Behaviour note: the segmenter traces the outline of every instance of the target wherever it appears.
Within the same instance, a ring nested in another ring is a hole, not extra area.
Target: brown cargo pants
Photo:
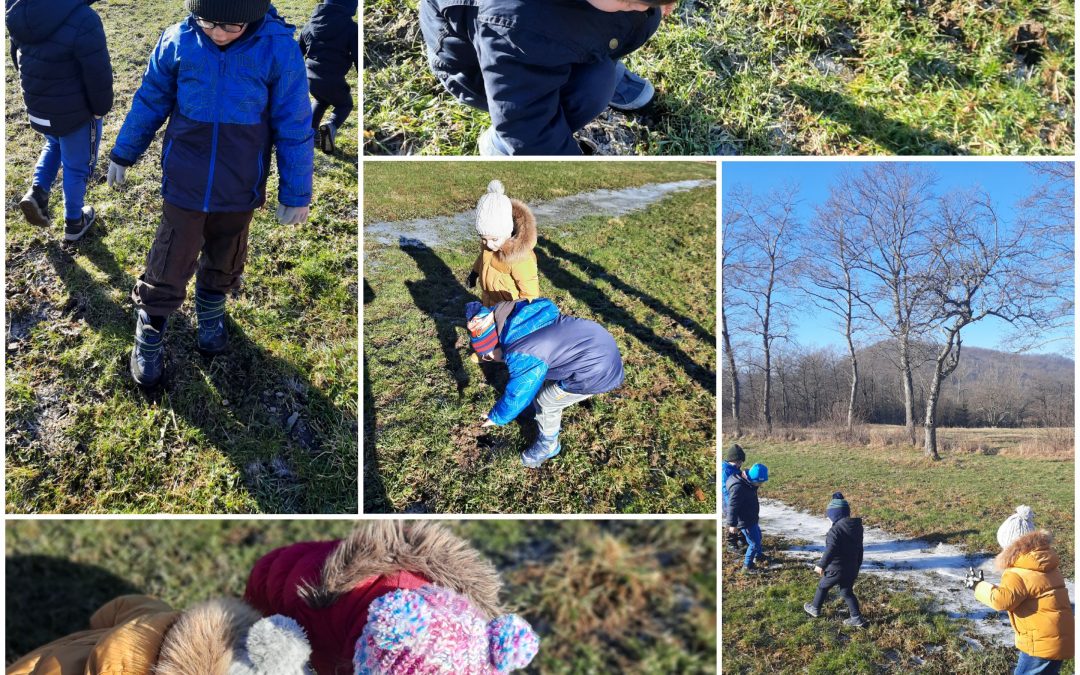
[[[167,316],[179,308],[185,299],[187,283],[195,274],[197,287],[207,291],[227,293],[237,288],[246,262],[248,234],[253,212],[207,213],[183,209],[165,202],[163,206],[163,214],[148,256],[145,270],[134,286],[131,297],[137,309],[145,310],[149,316]]]

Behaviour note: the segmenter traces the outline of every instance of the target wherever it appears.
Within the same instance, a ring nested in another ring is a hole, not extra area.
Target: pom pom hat
[[[489,183],[487,192],[477,202],[475,228],[480,237],[497,239],[500,244],[513,235],[513,208],[511,200],[504,194],[505,190],[502,183],[497,180],[493,180]]]
[[[997,540],[1002,549],[1006,548],[1019,538],[1024,535],[1035,531],[1034,514],[1030,506],[1022,505],[1017,507],[1016,512],[1011,515],[1002,523],[997,532]]]
[[[848,503],[841,492],[834,492],[832,498],[827,507],[826,512],[829,519],[834,523],[843,518],[850,516],[850,507]]]
[[[483,356],[491,352],[498,346],[499,340],[493,308],[485,307],[479,302],[473,301],[466,304],[466,312],[467,328],[469,332],[471,345],[478,356]]]

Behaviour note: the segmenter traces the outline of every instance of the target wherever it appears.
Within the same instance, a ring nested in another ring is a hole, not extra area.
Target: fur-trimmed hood
[[[535,217],[531,210],[523,201],[511,198],[511,202],[514,227],[512,235],[494,255],[503,264],[511,265],[525,259],[533,250],[537,243],[537,231]]]
[[[217,599],[197,605],[183,613],[165,636],[154,675],[227,675],[231,665],[243,648],[243,644],[250,627],[261,619],[261,615],[242,601],[233,599]]]
[[[1002,570],[1014,567],[1018,567],[1044,573],[1058,568],[1060,564],[1060,559],[1052,549],[1053,538],[1050,532],[1043,530],[1039,530],[1021,536],[998,554],[995,559],[995,569]]]

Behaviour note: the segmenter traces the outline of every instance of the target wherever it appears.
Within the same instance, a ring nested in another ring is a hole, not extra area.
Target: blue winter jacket
[[[31,125],[36,131],[53,136],[66,136],[96,116],[105,116],[113,105],[113,75],[103,26],[99,16],[88,6],[95,0],[6,0],[6,24],[11,41],[12,60],[19,72],[25,102]]]
[[[207,212],[238,212],[255,210],[264,203],[272,146],[276,151],[280,187],[277,201],[286,206],[300,207],[310,205],[312,189],[313,137],[305,64],[293,36],[295,28],[283,21],[272,7],[264,19],[224,50],[218,48],[190,18],[165,30],[151,56],[143,79],[111,153],[111,159],[122,166],[131,166],[146,150],[160,127],[168,117],[161,156],[163,197],[166,202],[185,209]]]
[[[420,16],[431,68],[447,89],[460,100],[490,113],[494,127],[517,155],[581,155],[563,111],[560,92],[575,65],[603,63],[614,69],[614,62],[641,47],[656,32],[662,16],[659,7],[644,11],[602,12],[583,0],[420,0]]]
[[[510,377],[504,392],[489,414],[489,419],[497,425],[504,425],[514,420],[535,398],[545,381],[554,381],[567,392],[579,394],[600,394],[614,389],[622,383],[624,376],[621,356],[614,339],[605,329],[594,321],[562,316],[550,299],[540,298],[532,301],[518,301],[499,331],[499,340]]]
[[[722,499],[723,507],[726,509],[729,503],[728,480],[731,476],[740,473],[741,469],[729,462],[723,460],[722,465]]]
[[[727,516],[727,526],[734,526],[742,529],[759,524],[759,509],[758,486],[750,482],[740,470],[731,476],[724,482],[728,493]]]

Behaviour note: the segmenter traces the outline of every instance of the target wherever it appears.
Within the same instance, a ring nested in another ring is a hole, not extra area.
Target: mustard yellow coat
[[[1063,576],[1059,569],[1059,557],[1050,549],[1051,537],[1045,530],[1024,535],[999,554],[995,564],[1003,570],[1001,583],[997,585],[981,581],[975,588],[976,599],[998,611],[1007,611],[1015,633],[1015,647],[1021,651],[1035,657],[1053,660],[1062,660],[1074,657],[1074,618]]]
[[[513,234],[496,253],[484,248],[474,263],[473,270],[478,276],[481,292],[482,305],[491,307],[501,301],[531,300],[540,297],[537,258],[534,251],[537,239],[535,218],[528,206],[516,199],[511,199],[514,224]]]

